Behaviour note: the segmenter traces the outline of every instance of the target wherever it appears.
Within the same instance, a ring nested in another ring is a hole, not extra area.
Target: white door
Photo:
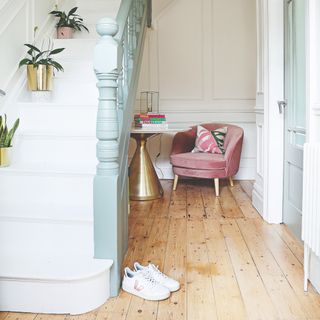
[[[306,90],[305,86],[306,78],[305,72],[306,68],[305,57],[305,0],[285,0],[286,8],[286,45],[285,64],[286,68],[285,77],[285,96],[287,104],[285,110],[285,153],[284,157],[285,161],[284,166],[284,213],[283,220],[296,235],[301,239],[302,198],[303,164],[303,145],[305,141],[305,135],[306,119],[305,115],[306,105]]]

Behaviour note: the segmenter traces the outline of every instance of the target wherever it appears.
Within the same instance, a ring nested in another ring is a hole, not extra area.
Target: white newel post
[[[122,236],[119,231],[118,207],[119,205],[118,192],[119,160],[119,123],[117,107],[117,93],[118,81],[117,58],[118,43],[113,39],[118,31],[118,25],[113,19],[107,18],[103,18],[97,22],[97,31],[101,38],[95,48],[94,55],[94,68],[98,81],[97,85],[99,92],[99,101],[97,119],[97,154],[98,162],[96,175],[94,179],[94,231],[95,257],[112,259],[114,262],[111,272],[111,296],[117,295],[120,283],[119,274],[121,259],[121,253],[119,253],[118,238]]]

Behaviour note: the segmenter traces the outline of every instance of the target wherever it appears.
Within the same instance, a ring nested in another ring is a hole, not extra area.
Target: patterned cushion
[[[210,131],[199,125],[198,127],[197,125],[197,137],[195,143],[195,148],[191,151],[194,152],[205,152],[212,153],[223,154],[225,153],[224,146],[224,141],[227,130],[227,127],[219,128],[215,130]]]

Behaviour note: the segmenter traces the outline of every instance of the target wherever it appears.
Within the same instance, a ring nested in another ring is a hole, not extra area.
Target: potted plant
[[[5,113],[4,117],[0,116],[0,167],[4,167],[9,166],[11,162],[11,158],[12,142],[14,135],[19,125],[19,117],[16,121],[11,129],[8,128],[7,123],[7,117]]]
[[[54,60],[53,56],[63,51],[66,48],[61,48],[53,49],[53,43],[49,40],[48,49],[44,50],[38,48],[34,45],[30,44],[25,44],[25,46],[30,49],[26,52],[28,56],[20,61],[19,66],[27,65],[27,73],[28,89],[31,91],[52,91],[53,81],[54,69],[58,71],[63,71],[63,66]]]
[[[84,29],[88,32],[89,32],[88,28],[83,24],[83,20],[76,12],[78,8],[79,7],[74,7],[67,13],[63,11],[55,10],[50,12],[49,14],[53,15],[59,19],[56,26],[57,28],[57,38],[60,39],[68,39],[73,38],[73,35],[75,31],[80,31]]]

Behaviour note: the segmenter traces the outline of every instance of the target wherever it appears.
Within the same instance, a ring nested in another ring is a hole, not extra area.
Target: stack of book
[[[134,119],[135,127],[146,129],[167,129],[168,125],[166,120],[166,116],[163,114],[148,113],[144,114],[135,114]]]

